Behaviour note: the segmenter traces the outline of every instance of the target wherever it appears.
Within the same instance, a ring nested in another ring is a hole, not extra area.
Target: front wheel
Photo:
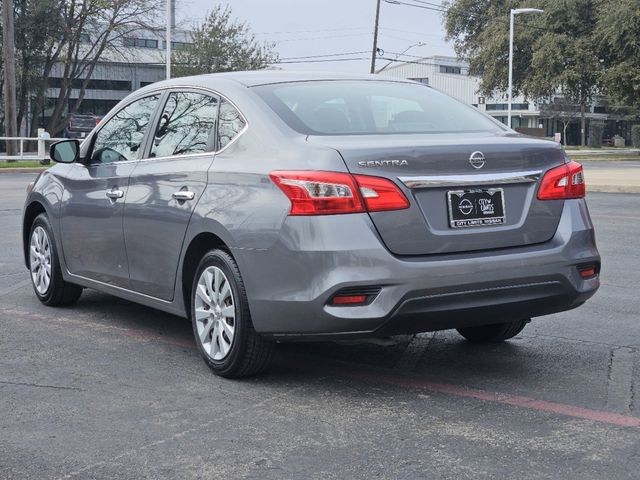
[[[275,346],[257,334],[253,328],[243,281],[234,259],[225,251],[217,249],[209,252],[201,259],[192,287],[191,302],[191,316],[196,342],[207,365],[218,375],[229,378],[235,378],[254,375],[262,372],[269,366]]]
[[[49,306],[60,306],[69,305],[77,301],[82,292],[82,287],[66,282],[62,276],[60,261],[53,237],[53,232],[47,216],[43,213],[37,216],[31,227],[29,242],[29,251],[28,255],[30,275],[34,291],[41,302]]]
[[[516,320],[509,322],[462,328],[456,330],[467,340],[474,343],[492,343],[501,342],[512,338],[519,334],[531,319],[525,319],[521,320]]]

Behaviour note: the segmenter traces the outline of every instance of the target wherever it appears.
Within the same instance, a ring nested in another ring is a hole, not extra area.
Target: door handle
[[[185,190],[179,190],[181,191],[174,192],[172,195],[173,198],[179,201],[193,200],[195,196],[195,193],[191,191]]]
[[[115,190],[115,189],[106,192],[106,196],[110,199],[115,200],[122,198],[124,196],[124,192],[121,190]]]

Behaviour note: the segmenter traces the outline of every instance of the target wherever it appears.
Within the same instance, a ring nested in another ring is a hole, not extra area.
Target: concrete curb
[[[587,193],[621,193],[640,194],[640,186],[628,185],[599,185],[587,184]]]

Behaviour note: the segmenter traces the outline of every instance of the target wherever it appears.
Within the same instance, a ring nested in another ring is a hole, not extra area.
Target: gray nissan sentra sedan
[[[582,166],[569,160],[558,143],[522,136],[488,117],[424,85],[372,76],[261,71],[182,78],[150,85],[126,97],[83,141],[69,140],[52,145],[51,158],[58,163],[40,175],[29,188],[23,223],[24,254],[38,300],[52,306],[72,304],[87,287],[191,319],[198,346],[207,364],[219,375],[235,377],[259,373],[269,364],[275,341],[374,337],[454,328],[470,342],[495,342],[513,338],[534,317],[576,308],[593,295],[599,286],[600,260],[587,207]]]

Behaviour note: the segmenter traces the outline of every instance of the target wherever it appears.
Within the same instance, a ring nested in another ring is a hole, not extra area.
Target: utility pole
[[[4,110],[5,136],[12,137],[17,137],[16,98],[15,52],[14,19],[14,0],[2,0],[3,53],[4,73]],[[7,149],[7,155],[11,156],[16,154],[14,141],[6,141]]]
[[[171,77],[171,30],[174,25],[174,0],[166,0],[166,63],[166,78],[168,81]]]
[[[377,52],[378,47],[377,46],[378,42],[379,22],[380,10],[381,4],[381,0],[377,0],[377,4],[376,11],[374,33],[373,44],[371,62],[371,66],[370,73],[375,73],[375,68]]]

